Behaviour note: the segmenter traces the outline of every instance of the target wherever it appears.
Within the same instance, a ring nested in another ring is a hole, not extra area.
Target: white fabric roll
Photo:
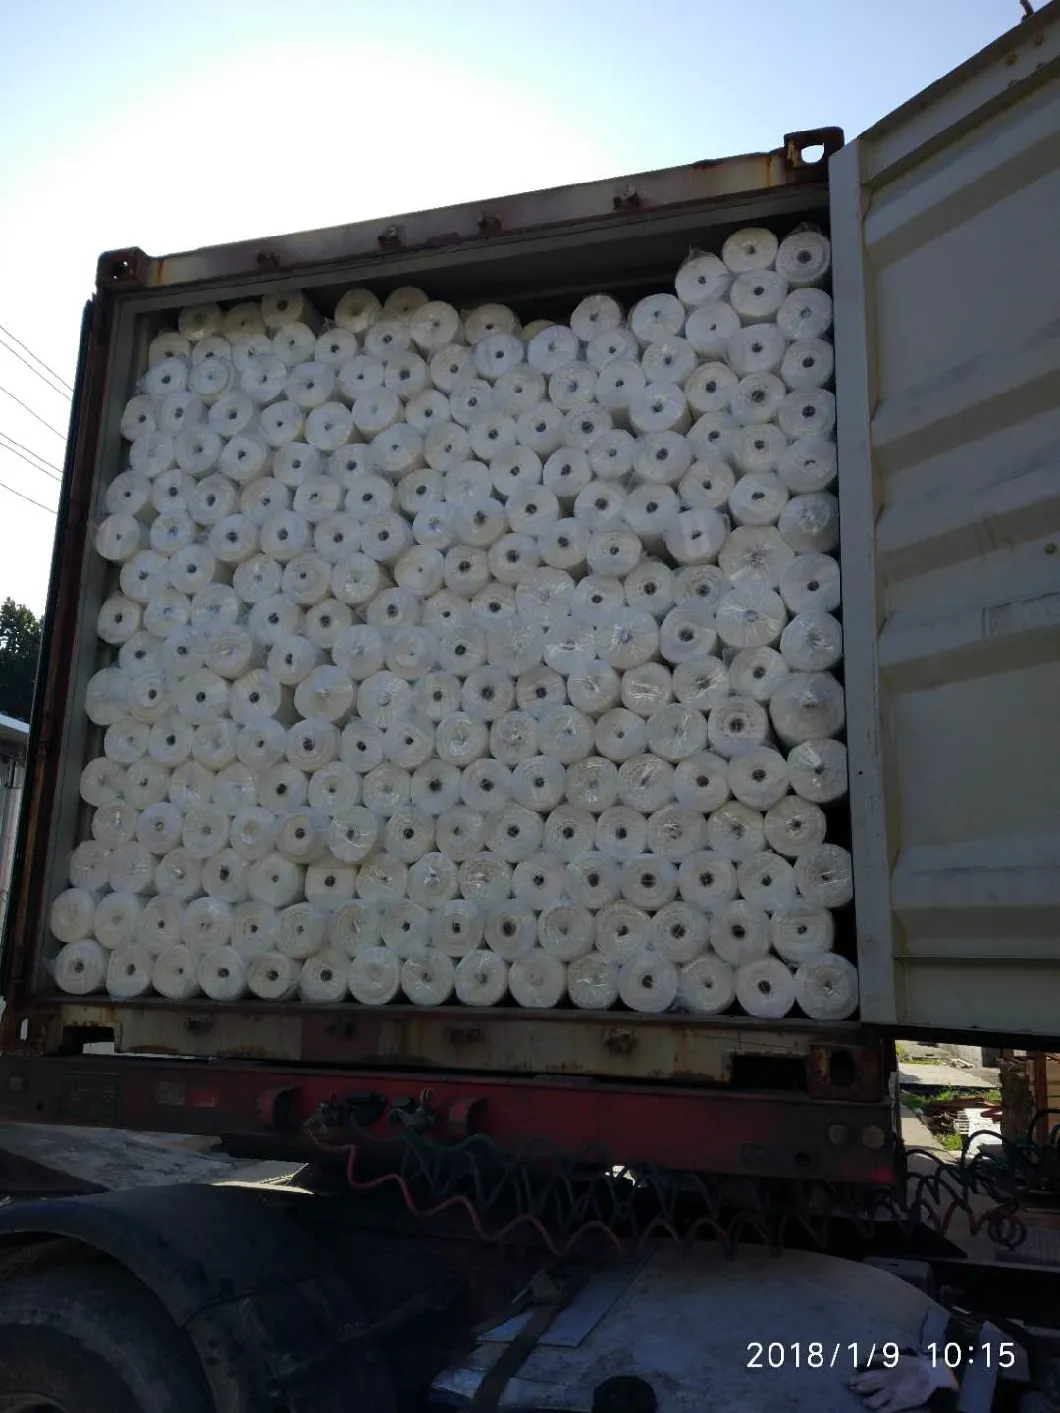
[[[720,658],[706,653],[676,664],[672,674],[673,691],[678,701],[704,712],[709,712],[729,695],[730,687],[729,674]]]
[[[795,995],[797,1003],[806,1015],[812,1019],[828,1021],[846,1020],[858,1007],[858,976],[855,967],[844,958],[835,954],[830,954],[803,961],[795,975]]]
[[[618,998],[620,963],[593,951],[570,962],[567,967],[567,987],[572,1003],[580,1009],[600,1010],[612,1007]]]
[[[512,871],[509,865],[488,851],[484,851],[463,862],[459,870],[459,884],[462,897],[482,908],[491,908],[500,905],[509,895]]]
[[[773,526],[760,526],[743,523],[733,530],[719,554],[719,566],[734,584],[739,584],[745,580],[752,580],[775,590],[784,572],[796,557]]]
[[[764,744],[768,731],[769,719],[764,708],[758,703],[748,698],[734,696],[724,700],[712,709],[708,717],[708,741],[713,752],[728,759],[745,750]]]
[[[622,763],[617,775],[617,797],[625,807],[645,813],[650,813],[666,805],[673,797],[674,767],[651,753],[633,756]],[[613,778],[605,778],[606,793],[603,799],[592,802],[592,809],[606,809],[608,805],[608,794],[613,798],[615,792]]]
[[[319,717],[333,723],[339,723],[352,711],[356,694],[353,683],[340,668],[325,665],[313,669],[295,688],[295,708],[304,717]]]
[[[782,573],[779,588],[788,608],[794,615],[809,611],[833,612],[840,604],[840,575],[838,563],[830,556],[812,552],[797,555]]]
[[[536,755],[516,765],[512,773],[512,794],[516,802],[526,808],[541,813],[546,813],[556,807],[565,795],[565,770],[561,761],[542,755]]]
[[[195,899],[185,907],[181,933],[183,944],[198,955],[208,950],[227,945],[231,935],[232,911],[231,905],[219,898],[207,896]]]
[[[160,895],[172,898],[181,903],[188,902],[201,891],[201,863],[179,846],[162,857],[155,868],[153,876],[154,886]]]
[[[723,545],[729,528],[727,519],[714,509],[705,504],[679,513],[665,532],[664,541],[668,551],[677,564],[699,564],[715,559]]]
[[[647,719],[671,702],[673,694],[673,679],[670,670],[662,664],[655,662],[647,662],[623,673],[621,681],[621,698],[623,707]]]
[[[792,866],[784,859],[770,851],[765,851],[739,863],[737,872],[741,896],[750,904],[771,913],[777,909],[787,907],[794,903],[796,891]]]
[[[600,619],[595,628],[594,645],[594,656],[620,671],[641,667],[655,655],[659,646],[659,624],[649,612],[622,606]]]
[[[738,968],[736,974],[736,993],[739,1003],[748,1014],[763,1019],[779,1019],[788,1014],[795,1002],[795,985],[791,970],[776,957],[767,957]]]
[[[369,947],[380,945],[379,913],[376,907],[359,899],[354,899],[340,907],[330,918],[327,931],[327,949],[337,951],[350,959]]]
[[[622,894],[627,901],[646,912],[654,912],[676,898],[678,885],[678,873],[676,865],[670,861],[650,854],[644,854],[627,861],[622,868]]]
[[[188,380],[189,390],[199,397],[206,406],[212,408],[224,395],[239,391],[240,372],[229,358],[220,354],[203,360],[191,369]],[[222,429],[211,425],[210,429],[220,434]]]
[[[152,480],[172,468],[175,461],[175,439],[168,433],[161,431],[153,431],[139,437],[133,442],[129,459],[130,469]],[[248,403],[248,407],[252,409],[253,405]],[[104,558],[111,557],[104,553]]]
[[[294,557],[285,566],[281,582],[282,594],[303,608],[308,608],[326,598],[330,592],[332,566],[312,553],[307,552]]]
[[[491,908],[485,919],[484,934],[485,942],[489,949],[510,962],[530,954],[535,948],[537,927],[535,915],[530,908],[516,901]]]
[[[572,902],[591,911],[596,911],[617,900],[621,890],[622,874],[619,865],[598,853],[588,852],[567,864],[567,893]],[[600,935],[598,918],[598,941]]]
[[[314,350],[314,358],[319,362],[324,363],[337,370],[357,354],[359,346],[356,334],[336,326],[318,335]]]
[[[151,483],[146,476],[141,476],[133,471],[120,471],[106,488],[103,504],[109,516],[134,516],[142,520],[154,520],[154,507],[151,503]]]
[[[823,337],[831,326],[833,309],[831,296],[825,291],[815,288],[792,289],[777,314],[777,322],[786,338],[792,341]]]
[[[181,945],[167,947],[153,960],[151,978],[154,989],[168,999],[180,1001],[189,1000],[199,994],[200,990],[196,957],[188,947]]]
[[[805,742],[794,747],[788,757],[792,788],[805,800],[820,805],[841,798],[847,791],[847,750],[841,742],[824,739]]]
[[[644,349],[640,362],[649,383],[675,383],[683,385],[696,368],[697,355],[691,344],[682,337],[656,339]]]
[[[224,848],[228,840],[230,821],[223,809],[215,806],[201,806],[185,812],[182,842],[184,848],[195,858],[203,862]]]
[[[463,958],[476,952],[483,940],[484,922],[481,910],[476,903],[463,898],[454,898],[445,902],[430,914],[429,927],[431,945],[450,957]]]
[[[633,430],[642,436],[665,432],[684,433],[689,429],[692,420],[683,390],[677,384],[649,384],[643,390],[634,394],[630,399],[628,409],[628,419]]]
[[[335,1004],[345,999],[348,993],[349,963],[341,953],[325,950],[306,960],[303,965],[299,977],[299,992],[302,1000],[309,1003],[326,1004]]]
[[[366,1005],[383,1005],[394,999],[400,989],[402,963],[398,955],[386,947],[369,947],[359,952],[352,960],[349,970],[349,990],[355,1000]]]
[[[565,326],[552,324],[540,331],[526,346],[526,360],[532,368],[547,377],[568,366],[577,359],[579,350],[579,337],[573,330]]]
[[[119,513],[107,516],[99,525],[95,538],[95,550],[102,558],[115,563],[125,563],[147,545],[147,527],[129,514]]]
[[[812,494],[826,490],[835,481],[837,473],[836,449],[834,442],[826,438],[806,436],[791,443],[778,458],[776,467],[778,476],[793,494]]]
[[[696,460],[713,464],[730,456],[733,437],[741,424],[728,412],[714,412],[700,416],[686,436]]]
[[[674,576],[668,566],[657,560],[647,559],[638,564],[625,579],[624,589],[627,603],[631,608],[652,613],[657,618],[662,619],[673,605],[672,581]],[[641,488],[627,499],[627,516],[630,503],[641,497],[645,515],[649,518],[655,514],[650,507],[655,503],[662,512],[667,502],[664,497],[664,492],[672,493],[669,488]],[[655,533],[651,530],[644,533]]]
[[[594,848],[596,821],[592,812],[572,804],[562,804],[550,813],[545,825],[543,843],[544,851],[564,861],[588,852]]]
[[[689,1011],[699,1014],[719,1014],[728,1009],[735,998],[735,975],[731,966],[718,956],[706,953],[681,968],[678,996],[681,1002]]]
[[[183,822],[181,813],[177,806],[167,801],[154,803],[143,810],[137,822],[137,840],[153,854],[160,855],[167,853],[180,844]]]
[[[119,645],[128,642],[130,638],[140,630],[142,611],[140,606],[122,595],[116,595],[104,601],[97,616],[96,631],[101,640],[112,645]]]
[[[183,919],[183,908],[181,902],[175,897],[160,894],[147,901],[141,912],[136,937],[136,944],[145,950],[152,957],[157,956],[168,947],[180,944]]]
[[[732,966],[738,968],[768,956],[770,945],[769,918],[765,910],[745,901],[732,901],[714,915],[710,931],[710,942],[713,949],[721,958]]]
[[[610,330],[598,332],[588,341],[585,354],[587,360],[598,372],[611,363],[618,360],[636,360],[638,352],[638,343],[635,337],[627,328],[617,327]]]
[[[555,453],[562,443],[565,417],[561,409],[548,402],[541,402],[518,414],[515,423],[515,437],[517,445],[540,458],[546,458]]]
[[[728,761],[727,777],[730,790],[736,800],[757,810],[767,810],[784,796],[789,786],[789,771],[784,757],[771,747],[763,745],[742,751]]]
[[[68,869],[69,882],[75,888],[83,888],[90,892],[97,892],[106,886],[111,857],[111,850],[94,839],[83,841],[71,854]]]
[[[679,973],[674,964],[661,954],[646,951],[622,963],[619,979],[619,996],[630,1009],[638,1012],[659,1014],[669,1009],[678,997]]]
[[[563,902],[549,904],[541,912],[537,921],[537,943],[550,955],[565,963],[572,961],[589,953],[593,947],[596,923],[592,914],[585,908]]]
[[[192,545],[196,534],[196,526],[189,513],[174,510],[161,512],[152,523],[150,529],[150,542],[154,552],[168,557]]]
[[[678,802],[688,809],[696,810],[706,814],[720,807],[730,797],[727,775],[727,761],[707,750],[680,762],[673,773],[673,792]]]
[[[707,824],[707,841],[709,849],[730,859],[740,861],[764,850],[766,846],[763,817],[761,813],[737,801],[730,801],[713,813]]]
[[[644,393],[648,382],[646,374],[634,357],[623,357],[609,362],[599,370],[595,390],[596,402],[613,416],[616,421],[624,424],[628,419],[631,401]]]
[[[372,291],[365,289],[352,289],[345,292],[336,305],[335,314],[335,322],[341,329],[358,336],[363,336],[371,325],[380,317],[382,306],[380,301]]]
[[[236,854],[248,862],[255,862],[263,858],[273,850],[277,828],[277,819],[274,813],[259,806],[255,806],[240,811],[232,819],[229,836],[229,844]]]
[[[513,767],[537,754],[537,728],[535,718],[521,711],[503,713],[489,728],[489,742],[491,753],[495,760],[505,766]]]
[[[738,649],[753,647],[769,646],[777,642],[787,620],[787,612],[783,601],[778,593],[755,581],[744,581],[723,595],[716,612],[717,633],[727,646]]]
[[[768,527],[776,523],[788,499],[788,490],[775,474],[767,470],[757,471],[745,466],[746,474],[737,482],[729,499],[729,508],[733,519],[739,526]],[[744,429],[751,433],[751,441],[764,447],[768,446],[768,439],[760,436],[760,429]]]
[[[684,383],[684,390],[690,407],[697,417],[704,414],[728,410],[731,398],[735,391],[739,380],[738,375],[724,362],[710,361],[699,365]]]
[[[480,1006],[496,1006],[503,1000],[508,988],[508,965],[500,956],[488,951],[476,950],[463,957],[455,969],[455,988],[457,998],[462,1004]]]
[[[202,991],[213,1000],[224,1002],[233,1002],[247,995],[247,962],[231,947],[214,948],[200,957],[198,965],[198,978]]]
[[[821,387],[810,387],[788,393],[778,411],[777,420],[781,430],[788,438],[817,437],[827,437],[835,428],[835,395]]]
[[[559,1005],[566,991],[566,969],[562,963],[539,948],[535,948],[531,953],[514,961],[509,970],[509,988],[514,1000],[522,1007],[537,1009],[552,1009]]]
[[[109,962],[108,953],[95,939],[86,937],[66,944],[58,953],[52,965],[56,983],[60,990],[67,994],[83,996],[101,990],[105,983]]]
[[[807,229],[790,235],[781,242],[775,258],[776,270],[793,286],[820,285],[829,271],[831,260],[830,243],[827,237],[815,230]]]
[[[751,368],[740,380],[730,399],[732,425],[728,430],[730,447],[736,448],[736,428],[768,427],[761,435],[767,440],[771,459],[776,463],[786,446],[786,437],[770,424],[776,417],[786,394],[785,384],[769,369]],[[739,336],[745,341],[756,342],[753,331],[744,329]],[[701,429],[698,422],[693,431],[694,436],[705,434],[711,423]],[[711,418],[722,418],[726,414],[714,413],[705,415]],[[724,454],[727,448],[724,444],[716,448],[719,454]],[[780,358],[774,346],[772,352]]]
[[[192,809],[211,804],[215,773],[196,760],[185,762],[171,773],[168,792],[171,802],[175,804],[185,813]]]
[[[359,863],[368,857],[374,848],[379,835],[379,823],[372,811],[358,805],[335,815],[327,832],[327,844],[332,854],[344,863]]]
[[[127,401],[124,408],[120,425],[121,435],[126,441],[134,441],[141,436],[148,435],[158,430],[155,412],[155,400],[147,394],[137,394]]]
[[[95,809],[91,823],[92,837],[112,850],[129,843],[134,838],[137,819],[137,812],[134,807],[123,800],[117,800],[101,806]]]
[[[254,605],[276,596],[279,592],[282,580],[282,569],[278,562],[261,553],[254,555],[236,568],[233,577],[233,585],[243,603]]]
[[[95,808],[123,801],[125,782],[125,767],[116,761],[102,757],[87,762],[81,773],[79,790],[81,799]],[[139,760],[140,756],[136,754],[130,764]],[[144,726],[144,723],[134,722],[134,726]]]
[[[685,329],[685,337],[701,358],[718,359],[724,356],[729,340],[740,328],[740,317],[727,302],[711,301],[694,309],[688,316]]]
[[[589,716],[596,717],[618,706],[621,699],[621,680],[615,670],[608,664],[595,659],[587,659],[574,665],[566,682],[567,694],[572,706]]]
[[[751,271],[767,270],[772,267],[778,252],[778,239],[769,230],[758,227],[746,227],[736,232],[727,239],[722,250],[722,259],[729,270],[737,275]]]
[[[808,741],[837,735],[842,730],[845,720],[843,688],[829,672],[792,673],[775,693],[769,705],[770,718],[779,739],[789,747]]]
[[[745,325],[754,325],[774,320],[789,291],[789,282],[785,276],[774,270],[759,269],[740,274],[734,279],[728,293],[729,302]]]
[[[788,389],[793,391],[824,386],[832,376],[834,365],[834,354],[830,344],[820,339],[806,339],[790,344],[785,352],[780,368],[780,374]]]
[[[623,318],[622,306],[607,294],[600,293],[588,296],[580,301],[571,314],[570,327],[577,339],[584,343],[589,343],[596,335],[609,333],[621,327]]]
[[[650,929],[651,949],[677,965],[682,965],[689,963],[706,950],[709,938],[709,927],[705,916],[686,901],[678,900],[667,905],[652,916]]]
[[[622,707],[618,707],[606,712],[597,719],[595,725],[594,738],[597,754],[612,762],[623,762],[643,753],[646,747],[647,733],[646,723],[642,718]]]
[[[834,922],[830,912],[807,903],[800,899],[774,912],[771,921],[771,936],[773,948],[784,961],[797,966],[804,962],[831,952],[834,940]]]
[[[277,910],[257,900],[250,900],[239,903],[233,910],[230,943],[233,950],[247,963],[266,952],[276,950],[279,914]]]
[[[323,856],[327,850],[328,836],[331,821],[326,817],[304,806],[290,810],[280,817],[274,850],[282,857],[298,865],[305,865],[315,862]]]
[[[669,804],[654,812],[648,820],[647,851],[658,858],[679,861],[701,850],[706,841],[704,820],[701,815],[683,808],[677,804]]]
[[[458,865],[440,852],[428,852],[410,864],[407,882],[407,894],[410,900],[427,909],[434,909],[456,898],[458,887]]]
[[[323,948],[328,921],[328,913],[308,902],[300,902],[288,906],[280,913],[277,931],[277,948],[284,955],[301,962]]]
[[[647,823],[639,811],[623,805],[609,807],[601,813],[596,822],[594,843],[599,853],[610,861],[624,862],[648,850],[647,835]]]
[[[731,273],[723,262],[715,255],[693,252],[681,266],[675,279],[675,287],[678,297],[687,308],[692,309],[724,299],[732,279]]]
[[[247,873],[247,886],[252,898],[276,908],[290,906],[303,891],[303,870],[297,865],[283,858],[277,852],[271,852],[253,862]]]
[[[301,968],[299,963],[277,951],[269,951],[256,956],[250,960],[247,971],[247,981],[250,992],[260,999],[270,1001],[282,1001],[290,999],[295,993]]]
[[[220,458],[226,444],[217,432],[201,423],[203,400],[191,393],[174,395],[166,401],[172,421],[164,430],[175,431],[174,452],[176,462],[180,470],[194,477],[201,477],[216,468],[226,472],[226,466],[220,466]],[[178,424],[184,421],[189,411],[194,414],[193,422],[182,429]]]
[[[406,996],[413,1004],[423,1006],[435,1006],[445,1004],[451,996],[455,980],[455,966],[451,958],[444,953],[432,948],[427,948],[422,953],[409,957],[401,965],[401,986]]]
[[[62,943],[71,943],[92,935],[98,898],[85,887],[73,887],[59,894],[52,902],[49,917],[50,932]]]
[[[207,770],[216,772],[235,762],[241,729],[231,720],[224,718],[217,721],[204,723],[196,727],[192,736],[191,753],[194,761]],[[200,777],[199,783],[206,787],[205,777]],[[171,787],[170,797],[174,798]]]
[[[826,670],[836,665],[841,660],[843,642],[841,625],[831,614],[812,609],[798,614],[785,628],[780,640],[780,651],[791,669],[800,672],[816,672]]]
[[[705,750],[707,742],[707,719],[699,710],[679,703],[673,703],[653,713],[647,721],[647,749],[665,760],[676,762]]]
[[[800,895],[814,905],[829,908],[838,908],[849,902],[853,895],[852,863],[848,851],[835,844],[821,844],[800,854],[795,863],[795,879]]]
[[[246,881],[247,861],[230,847],[215,855],[204,864],[202,874],[203,887],[209,896],[219,898],[233,906],[247,899]]]

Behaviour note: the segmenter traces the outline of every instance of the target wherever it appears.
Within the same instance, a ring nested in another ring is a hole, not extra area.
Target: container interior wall
[[[148,344],[158,330],[175,327],[176,311],[191,303],[252,298],[291,287],[305,290],[321,310],[329,314],[344,291],[355,286],[368,286],[382,298],[392,288],[412,283],[462,309],[489,300],[513,305],[523,322],[546,317],[565,322],[578,299],[604,289],[628,305],[645,294],[673,288],[674,273],[692,249],[718,252],[729,234],[747,224],[765,224],[782,237],[806,223],[828,232],[828,186],[801,184],[668,211],[631,212],[614,219],[522,237],[505,237],[469,247],[404,252],[238,281],[210,281],[163,292],[143,289],[116,297],[105,384],[105,410],[94,461],[89,525],[91,534],[102,517],[105,486],[125,464],[127,450],[120,434],[121,413],[147,363]],[[86,835],[89,811],[79,798],[79,774],[85,760],[102,753],[103,728],[90,724],[83,710],[86,685],[92,674],[115,659],[116,652],[96,640],[95,625],[100,606],[114,589],[114,567],[87,551],[82,564],[77,623],[63,630],[71,668],[62,731],[57,793],[44,870],[44,899],[37,916],[47,919],[47,902],[66,886],[65,869],[71,849]],[[45,930],[36,941],[31,991],[40,997],[56,995],[46,962],[56,945]],[[844,952],[855,960],[852,908],[837,916]],[[849,846],[849,824],[844,800],[840,819],[830,823],[830,839]],[[623,1023],[643,1018],[622,1015]]]

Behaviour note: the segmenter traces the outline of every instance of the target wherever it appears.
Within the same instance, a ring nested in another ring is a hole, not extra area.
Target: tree
[[[37,665],[40,650],[42,622],[29,609],[8,597],[0,607],[0,712],[25,721],[30,719]]]

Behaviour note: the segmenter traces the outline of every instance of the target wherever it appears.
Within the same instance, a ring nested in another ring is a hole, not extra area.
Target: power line
[[[30,355],[41,367],[60,383],[72,394],[73,390],[70,384],[53,370],[26,345],[2,325],[0,325],[0,334],[3,334]]]
[[[7,343],[0,336],[0,347],[14,356],[32,373],[36,376],[51,390],[68,401],[70,394],[63,388],[57,387],[51,378],[34,366],[32,362]]]
[[[41,472],[57,482],[61,482],[62,476],[47,468],[47,464],[40,464],[31,458],[36,455],[27,448],[20,448],[21,444],[15,442],[0,432],[0,450],[5,450],[18,457],[36,470]]]
[[[57,514],[56,510],[40,502],[20,491],[1,482],[0,483],[0,490],[7,491],[25,500],[47,512],[53,516]]]
[[[38,414],[26,403],[2,386],[0,386],[0,392],[6,395],[19,405],[44,426],[65,441],[66,434],[58,430]]]
[[[44,457],[37,453],[31,448],[19,442],[8,434],[0,430],[0,438],[27,453],[52,470],[56,472],[61,473],[64,468],[48,461]]]

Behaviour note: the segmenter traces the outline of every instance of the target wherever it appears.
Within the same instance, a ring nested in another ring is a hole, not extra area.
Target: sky
[[[752,5],[703,0],[300,0],[182,0],[167,6],[107,0],[0,0],[0,346],[0,438],[0,592],[41,613],[46,602],[54,519],[69,407],[62,389],[37,377],[9,351],[13,334],[69,385],[74,381],[80,320],[100,251],[134,245],[156,255],[245,238],[326,226],[527,190],[775,148],[786,131],[833,125],[854,137],[1021,20],[1019,0],[759,0]]]

